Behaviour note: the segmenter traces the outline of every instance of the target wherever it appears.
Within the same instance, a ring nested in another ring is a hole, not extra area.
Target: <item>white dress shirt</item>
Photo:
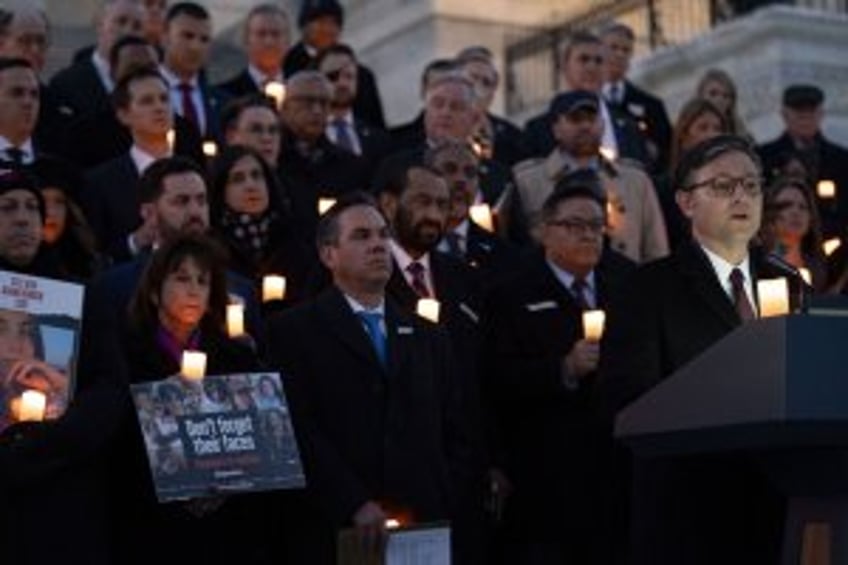
[[[338,144],[337,134],[337,130],[333,123],[338,119],[340,119],[345,122],[348,135],[351,141],[353,148],[353,152],[357,155],[362,155],[362,146],[355,128],[352,111],[348,111],[345,115],[340,118],[329,116],[325,131],[327,136],[333,144]]]
[[[714,270],[723,289],[733,304],[735,304],[732,284],[730,281],[730,276],[733,269],[737,268],[744,274],[744,286],[747,297],[754,310],[755,315],[759,316],[759,311],[757,303],[754,299],[752,280],[750,269],[750,259],[747,255],[744,260],[737,265],[732,264],[705,247],[701,246],[710,262]]]
[[[249,75],[256,85],[260,92],[264,92],[264,87],[270,82],[277,82],[283,84],[284,82],[282,72],[279,72],[274,75],[268,75],[264,73],[252,64],[248,64],[247,70]]]
[[[183,117],[185,116],[182,100],[183,96],[180,86],[184,81],[174,74],[163,65],[160,65],[160,72],[165,79],[168,85],[172,107],[177,113]],[[204,101],[197,74],[187,82],[193,87],[191,93],[191,98],[195,108],[198,120],[198,124],[201,135],[205,135],[208,123]]]
[[[10,161],[15,160],[6,151],[14,146],[21,150],[22,154],[22,163],[29,166],[35,159],[35,153],[31,137],[20,146],[16,146],[3,136],[0,136],[0,154],[5,160]]]
[[[100,56],[99,52],[95,49],[92,53],[92,62],[97,72],[99,78],[107,93],[111,93],[114,89],[114,83],[111,76],[111,68],[109,62]]]
[[[583,299],[590,308],[596,308],[598,304],[595,274],[594,269],[584,278],[585,286],[583,290]],[[576,278],[573,274],[561,268],[548,259],[547,263],[557,279],[566,289],[568,293],[574,296],[574,292],[572,286]]]
[[[394,240],[390,240],[390,250],[395,261],[408,284],[413,288],[413,276],[406,270],[412,262],[417,262],[424,267],[423,278],[431,297],[436,297],[432,276],[429,253],[422,255],[419,259],[415,260],[400,246]]]

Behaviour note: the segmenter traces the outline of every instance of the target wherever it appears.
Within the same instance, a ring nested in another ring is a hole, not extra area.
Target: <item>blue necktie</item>
[[[379,360],[383,367],[387,366],[386,338],[381,327],[381,322],[383,315],[377,312],[369,312],[361,311],[356,313],[366,326],[368,334]]]
[[[342,119],[334,119],[332,122],[336,135],[336,145],[345,150],[353,154],[356,154],[354,143],[349,130],[348,123]]]

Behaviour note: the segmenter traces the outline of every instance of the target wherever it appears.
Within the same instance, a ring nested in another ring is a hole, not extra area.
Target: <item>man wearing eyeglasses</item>
[[[551,103],[549,114],[552,120],[551,128],[557,145],[546,157],[522,162],[513,169],[525,216],[530,219],[531,233],[539,238],[539,216],[543,203],[561,177],[575,171],[586,168],[597,171],[602,181],[608,202],[609,239],[613,248],[636,262],[642,262],[665,256],[669,249],[665,223],[653,183],[645,173],[623,162],[613,162],[602,154],[604,127],[601,111],[602,103],[598,95],[588,90],[575,90],[557,96]]]
[[[640,268],[630,282],[627,295],[610,307],[603,347],[601,390],[608,418],[699,355],[737,327],[758,317],[756,281],[761,278],[787,277],[794,307],[803,283],[795,270],[750,246],[761,223],[763,198],[760,160],[748,142],[735,136],[720,136],[701,143],[683,157],[675,174],[676,201],[691,224],[691,240],[680,245],[671,256]],[[681,465],[676,462],[634,460],[632,563],[657,565],[685,563],[694,565],[729,562],[778,563],[784,504],[757,469],[737,460],[718,456]]]
[[[494,415],[493,488],[500,494],[513,490],[504,502],[503,535],[509,541],[505,563],[559,564],[566,563],[605,563],[601,496],[607,469],[601,464],[599,434],[593,423],[594,400],[593,393],[601,351],[598,342],[584,337],[582,317],[584,310],[605,309],[611,296],[624,290],[625,280],[636,264],[603,245],[607,218],[605,193],[597,174],[585,169],[562,178],[542,206],[540,233],[543,252],[533,257],[513,279],[494,287],[484,312],[484,349],[483,362],[489,413]]]

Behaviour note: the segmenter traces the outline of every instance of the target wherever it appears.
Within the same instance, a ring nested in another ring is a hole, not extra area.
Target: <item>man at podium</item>
[[[759,278],[788,277],[791,295],[797,296],[800,281],[791,268],[750,246],[760,226],[763,199],[762,170],[755,151],[743,138],[722,135],[698,145],[683,157],[675,173],[676,202],[691,225],[691,239],[681,244],[671,256],[640,267],[630,282],[630,292],[610,308],[607,331],[602,345],[601,392],[609,417],[682,367],[742,323],[758,318],[756,282]],[[631,564],[774,563],[779,559],[784,502],[755,465],[737,453],[733,458],[722,456],[677,458],[673,460],[636,458],[632,464],[630,544]]]

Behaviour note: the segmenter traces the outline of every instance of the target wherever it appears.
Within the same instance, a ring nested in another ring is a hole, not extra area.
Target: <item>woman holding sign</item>
[[[183,352],[205,353],[205,374],[216,375],[250,372],[258,368],[255,355],[248,345],[227,335],[226,315],[228,299],[223,261],[217,245],[210,238],[185,235],[169,242],[154,253],[131,302],[125,344],[131,383],[153,383],[151,399],[154,423],[146,427],[144,439],[135,413],[128,414],[120,463],[122,467],[116,492],[119,499],[120,563],[156,563],[165,547],[176,563],[258,563],[258,556],[244,554],[239,541],[260,532],[266,521],[256,498],[211,496],[173,502],[160,502],[162,485],[179,488],[183,481],[191,480],[195,462],[189,456],[192,434],[199,428],[208,429],[210,420],[218,421],[221,413],[210,412],[210,407],[221,405],[206,398],[202,373],[191,379],[183,361]]]

